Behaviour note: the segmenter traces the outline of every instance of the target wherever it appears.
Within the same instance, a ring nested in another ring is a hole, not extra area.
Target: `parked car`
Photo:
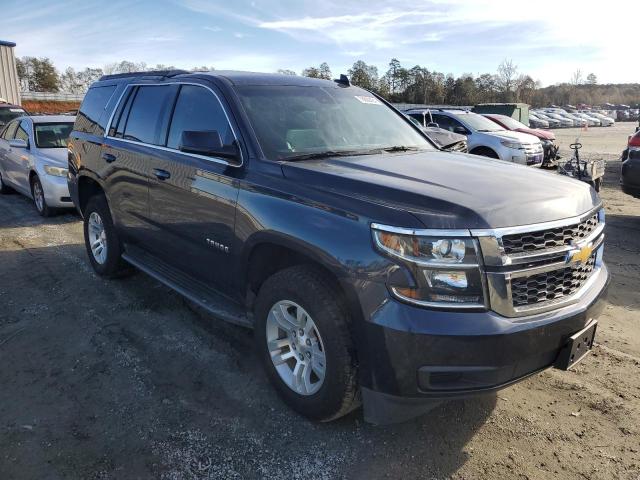
[[[0,130],[3,127],[13,119],[18,117],[28,115],[28,114],[21,106],[10,104],[0,99]]]
[[[627,148],[623,151],[621,161],[622,159],[621,176],[620,182],[623,191],[628,194],[640,199],[640,129],[634,135],[629,138]]]
[[[532,135],[538,138],[542,144],[544,154],[543,161],[543,165],[546,166],[552,165],[554,161],[558,158],[559,147],[555,144],[555,135],[551,132],[531,128],[509,116],[496,114],[482,114],[486,117],[507,130],[519,132]]]
[[[548,121],[543,119],[532,113],[530,113],[529,116],[529,123],[531,128],[541,128],[546,129],[550,128],[550,125]]]
[[[126,264],[136,266],[224,320],[254,328],[255,348],[273,385],[287,404],[309,418],[327,421],[343,416],[363,402],[365,420],[381,423],[409,419],[443,400],[495,391],[551,366],[567,369],[589,352],[610,276],[602,258],[604,217],[601,201],[586,184],[518,165],[437,150],[415,125],[383,99],[351,84],[344,75],[338,82],[302,77],[219,71],[198,74],[180,71],[106,76],[92,86],[84,98],[69,143],[69,186],[74,202],[83,217],[86,252],[96,273],[107,278],[121,275]],[[525,134],[502,132],[511,141]]]
[[[588,114],[589,116],[597,118],[601,122],[601,126],[612,126],[615,124],[615,120],[612,118],[599,112],[595,111],[590,111],[588,112],[583,112]]]
[[[594,117],[582,112],[576,112],[571,115],[573,115],[586,121],[589,127],[592,127],[601,126],[601,122],[600,119]]]
[[[588,122],[584,119],[573,114],[571,114],[567,112],[555,112],[559,115],[565,118],[567,118],[573,121],[574,123],[574,127],[584,127],[588,126]]]
[[[67,141],[75,120],[75,116],[22,116],[10,121],[0,134],[0,193],[6,193],[9,189],[13,189],[33,199],[37,211],[43,216],[50,216],[59,208],[74,208],[67,186]]]
[[[437,125],[430,121],[423,120],[422,122],[408,115],[406,116],[421,129],[434,144],[444,150],[464,153],[467,152],[467,136],[445,130],[434,125]]]
[[[467,136],[467,146],[469,153],[531,166],[541,166],[543,159],[543,150],[542,145],[538,138],[524,133],[509,131],[493,122],[478,114],[464,110],[444,109],[431,109],[429,112],[435,124],[444,129]],[[405,112],[420,121],[426,109],[412,109]]]
[[[577,126],[576,121],[572,119],[566,117],[557,113],[551,112],[545,112],[545,115],[556,120],[560,122],[560,126],[569,128]]]
[[[536,118],[537,117],[548,122],[550,128],[559,128],[563,126],[561,121],[555,118],[551,117],[540,111],[535,111]]]

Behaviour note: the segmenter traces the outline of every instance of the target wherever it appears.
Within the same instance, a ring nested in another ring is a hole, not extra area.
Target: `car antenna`
[[[346,74],[341,74],[339,79],[334,79],[334,82],[347,87],[351,85],[349,79]]]

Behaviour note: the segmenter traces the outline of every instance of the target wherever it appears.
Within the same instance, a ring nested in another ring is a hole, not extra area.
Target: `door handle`
[[[171,174],[167,171],[162,169],[156,169],[158,168],[152,170],[154,174],[158,179],[163,181],[170,178]]]
[[[111,163],[115,161],[117,158],[115,155],[107,153],[103,153],[102,155],[102,159],[106,161],[107,163]]]

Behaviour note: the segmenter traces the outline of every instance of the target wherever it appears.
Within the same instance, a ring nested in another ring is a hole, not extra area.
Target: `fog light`
[[[433,271],[425,270],[424,273],[429,287],[433,288],[456,289],[466,289],[468,286],[467,274],[463,271]]]

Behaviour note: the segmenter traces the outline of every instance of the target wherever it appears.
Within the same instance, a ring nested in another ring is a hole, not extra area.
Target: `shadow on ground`
[[[486,422],[496,404],[495,396],[444,404],[426,416],[404,424],[382,427],[363,424],[361,410],[330,424],[313,424],[285,407],[267,381],[253,351],[252,335],[248,330],[221,322],[204,314],[170,290],[143,274],[109,282],[95,276],[86,263],[83,244],[0,251],[0,278],[12,280],[0,285],[0,411],[0,478],[124,478],[147,477],[188,478],[322,478],[447,477],[465,463],[469,455],[464,446]]]

